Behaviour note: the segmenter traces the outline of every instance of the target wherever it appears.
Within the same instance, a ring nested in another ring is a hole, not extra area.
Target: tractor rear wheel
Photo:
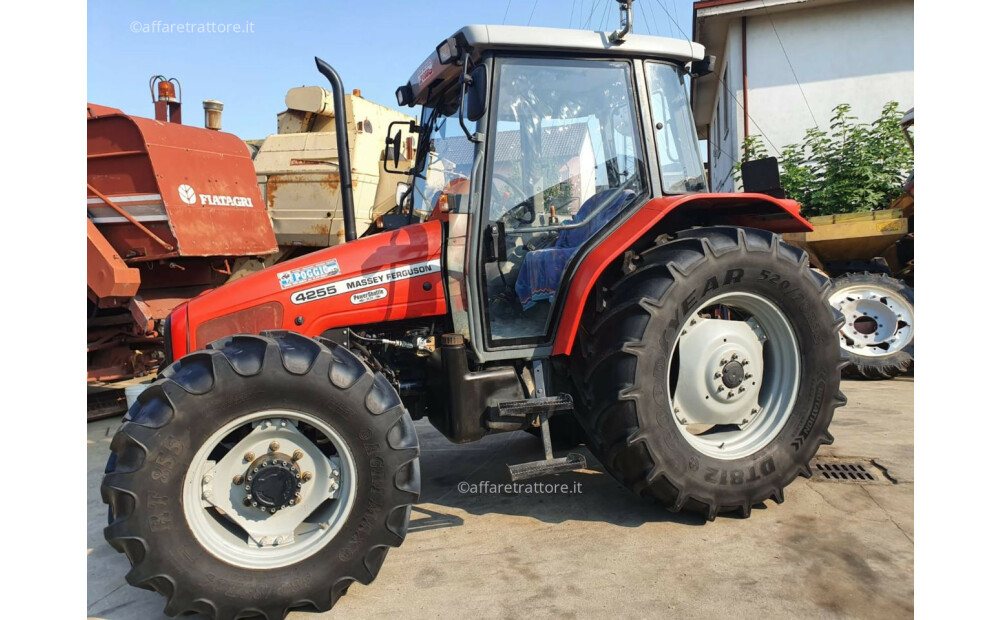
[[[839,390],[841,361],[837,335],[841,322],[826,301],[830,281],[809,269],[807,255],[766,231],[716,226],[684,232],[633,257],[622,275],[615,273],[584,320],[574,358],[580,405],[577,410],[591,448],[613,477],[640,495],[652,497],[671,509],[700,511],[711,521],[719,512],[740,511],[745,516],[766,499],[783,502],[783,489],[799,475],[810,476],[809,462],[821,444],[833,442],[828,429],[835,408],[847,402]]]
[[[851,361],[845,372],[852,376],[868,379],[891,379],[908,370],[913,362],[914,344],[914,290],[905,283],[887,275],[864,272],[847,274],[834,279],[829,302],[845,316],[845,324],[840,331],[841,348]]]
[[[173,615],[196,612],[218,620],[247,617],[282,618],[293,608],[328,610],[355,580],[367,584],[375,578],[389,548],[402,544],[408,526],[410,507],[419,495],[418,444],[413,423],[389,382],[344,348],[324,339],[312,339],[290,332],[266,332],[260,336],[241,335],[224,338],[174,363],[137,399],[112,441],[112,454],[100,490],[110,509],[110,521],[104,536],[113,547],[127,556],[132,567],[125,579],[131,584],[158,592],[167,598],[165,613]]]

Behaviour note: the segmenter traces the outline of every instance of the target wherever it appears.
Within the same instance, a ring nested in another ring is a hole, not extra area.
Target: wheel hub
[[[886,342],[896,334],[897,328],[897,317],[895,312],[886,304],[874,299],[860,299],[839,303],[839,308],[848,320],[843,329],[858,346],[873,346]]]
[[[249,466],[244,476],[246,481],[245,489],[247,493],[246,498],[252,507],[258,508],[263,512],[275,513],[279,510],[295,504],[297,495],[302,485],[300,480],[301,474],[297,465],[290,456],[280,453],[273,453],[259,458]]]
[[[837,290],[830,298],[829,302],[845,316],[845,323],[840,332],[841,347],[857,355],[876,357],[889,355],[906,348],[913,339],[913,307],[902,295],[885,287],[865,284],[860,284]]]
[[[737,361],[731,361],[726,364],[722,371],[722,382],[726,388],[736,388],[744,381],[744,367],[742,363]]]
[[[267,568],[296,562],[327,542],[342,527],[354,501],[356,470],[348,447],[338,432],[321,420],[310,415],[284,410],[269,410],[246,415],[217,430],[199,450],[185,480],[185,516],[199,542],[214,555],[230,563],[249,568]],[[217,461],[207,458],[228,434],[248,424],[252,429]],[[328,455],[297,427],[304,421],[331,443],[337,456]],[[219,520],[228,520],[230,524],[220,525]]]
[[[679,341],[680,362],[672,411],[680,424],[735,425],[747,425],[758,412],[759,375],[763,370],[762,341],[749,322],[701,318],[691,318],[682,331]]]

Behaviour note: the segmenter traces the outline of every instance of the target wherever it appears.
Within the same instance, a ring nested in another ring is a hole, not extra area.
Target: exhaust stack
[[[348,146],[348,132],[344,100],[345,95],[340,77],[334,69],[327,63],[319,58],[315,57],[317,67],[321,74],[329,80],[333,96],[338,164],[342,200],[345,241],[352,241],[357,238],[355,222],[355,217],[351,171],[350,152]]]

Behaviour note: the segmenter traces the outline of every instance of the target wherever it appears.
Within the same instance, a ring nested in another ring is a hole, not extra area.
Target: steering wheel
[[[529,197],[515,184],[507,177],[498,173],[493,173],[493,181],[494,191],[503,198],[501,202],[492,202],[491,211],[496,209],[502,212],[498,219],[515,229],[521,225],[534,223],[536,215],[534,207],[534,201]]]

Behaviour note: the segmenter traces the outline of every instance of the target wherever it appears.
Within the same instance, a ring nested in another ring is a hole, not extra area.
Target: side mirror
[[[467,51],[463,56],[462,65],[462,73],[460,78],[461,88],[459,98],[459,113],[458,117],[459,123],[468,140],[472,142],[482,142],[484,138],[483,134],[471,132],[464,121],[467,115],[472,122],[479,119],[485,110],[486,89],[485,82],[485,66],[476,67],[470,75],[468,68],[470,56]],[[480,93],[477,100],[479,105],[479,116],[474,119],[467,107],[471,106],[476,96],[472,94],[478,89]],[[477,81],[474,77],[478,74],[482,78]]]
[[[471,72],[471,83],[468,91],[467,112],[469,120],[475,122],[481,119],[485,113],[487,104],[487,71],[485,65],[479,65]]]
[[[400,155],[400,148],[401,144],[402,134],[401,130],[398,130],[392,140],[392,146],[394,167],[398,167]]]
[[[388,127],[385,142],[386,146],[383,161],[383,168],[385,172],[409,175],[413,173],[413,170],[402,171],[398,170],[402,137],[402,130],[397,130],[394,136],[392,133],[394,126],[401,125],[408,126],[408,130],[411,134],[420,130],[413,121],[392,121]],[[387,165],[391,158],[394,164],[394,169],[389,169]]]
[[[716,59],[715,55],[707,55],[701,60],[692,62],[689,73],[693,78],[697,78],[712,74],[715,71]]]

